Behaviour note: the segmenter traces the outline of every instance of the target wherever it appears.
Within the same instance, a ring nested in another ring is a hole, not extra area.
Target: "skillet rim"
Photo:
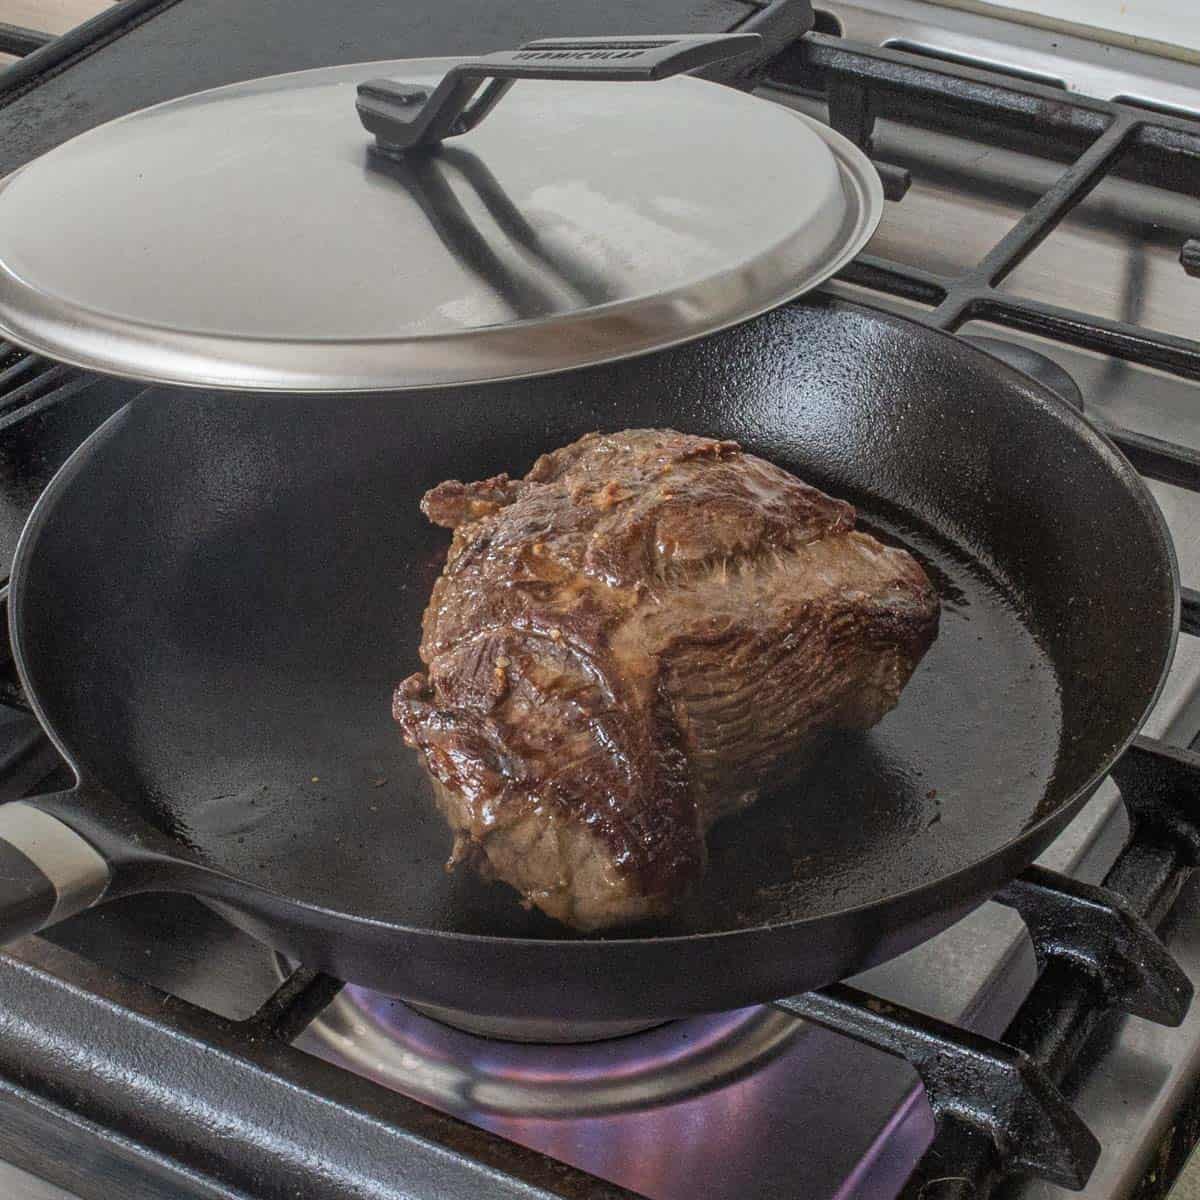
[[[895,905],[923,910],[922,899],[937,891],[960,896],[978,891],[978,887],[956,886],[985,873],[986,864],[1015,858],[1031,847],[1025,866],[1072,820],[1139,734],[1162,693],[1174,658],[1181,625],[1181,587],[1177,556],[1165,518],[1142,477],[1113,441],[1051,389],[952,333],[936,329],[884,308],[820,291],[779,307],[810,305],[870,313],[871,318],[905,328],[913,326],[952,347],[949,353],[984,357],[1010,389],[1025,390],[1054,419],[1071,428],[1125,483],[1146,517],[1161,556],[1171,598],[1170,627],[1164,639],[1157,680],[1132,729],[1063,802],[1003,844],[951,872],[861,904],[786,921],[698,933],[636,937],[590,936],[543,938],[469,933],[403,924],[306,901],[269,888],[187,854],[179,842],[159,826],[146,823],[172,847],[165,857],[188,878],[189,887],[151,887],[137,890],[179,891],[210,899],[198,882],[205,879],[232,884],[233,897],[223,888],[210,898],[238,910],[237,892],[262,897],[285,910],[300,911],[339,925],[383,930],[401,937],[447,939],[496,948],[530,946],[573,953],[586,946],[613,953],[618,946],[631,953],[648,948],[803,930]],[[37,499],[17,541],[7,590],[9,633],[14,663],[33,714],[77,780],[54,815],[87,810],[69,800],[91,782],[46,713],[28,675],[23,637],[24,580],[26,568],[59,497],[125,420],[144,390],[111,415],[72,452]],[[26,802],[36,804],[47,796],[31,796]]]

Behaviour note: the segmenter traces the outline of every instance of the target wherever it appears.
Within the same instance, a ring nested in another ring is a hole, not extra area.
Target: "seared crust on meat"
[[[503,475],[478,483],[443,482],[421,504],[429,519],[455,530],[447,561],[425,614],[420,654],[427,669],[397,687],[393,715],[434,778],[439,803],[456,837],[451,864],[463,860],[517,888],[527,902],[580,929],[595,929],[667,913],[705,869],[705,832],[716,818],[747,805],[760,788],[794,772],[817,734],[831,728],[867,728],[887,713],[936,634],[939,604],[927,577],[911,556],[854,530],[855,510],[729,442],[658,429],[590,435],[540,458],[522,481]]]

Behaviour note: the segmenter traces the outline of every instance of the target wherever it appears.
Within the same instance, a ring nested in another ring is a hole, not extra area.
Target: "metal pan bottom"
[[[671,1104],[713,1091],[754,1072],[783,1052],[806,1026],[774,1008],[761,1006],[665,1023],[624,1038],[611,1031],[599,1041],[596,1026],[566,1025],[547,1031],[544,1023],[505,1024],[497,1036],[476,1033],[488,1025],[470,1017],[473,1028],[469,1033],[422,1014],[416,1006],[348,985],[297,1041],[297,1047],[443,1111],[470,1119],[485,1116],[548,1120],[613,1115]],[[554,1043],[530,1044],[527,1038],[536,1031],[557,1039]]]

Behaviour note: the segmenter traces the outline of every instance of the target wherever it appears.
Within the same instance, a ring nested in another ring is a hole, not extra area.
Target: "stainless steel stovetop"
[[[894,1196],[934,1131],[932,1117],[911,1068],[895,1059],[766,1008],[684,1021],[627,1038],[585,1046],[524,1046],[476,1038],[420,1016],[398,1002],[347,987],[296,1043],[305,1050],[428,1104],[656,1200]],[[1009,290],[1192,337],[1199,288],[1178,266],[1178,245],[1200,231],[1200,202],[1122,180],[1108,180],[1008,280]],[[889,205],[870,252],[950,273],[975,264],[1064,168],[1041,158],[881,120],[874,140],[877,158],[912,171],[913,185],[901,203]],[[1200,113],[1200,67],[970,12],[909,0],[824,4],[847,37],[1035,75],[1101,98],[1133,97]],[[1145,1172],[1153,1146],[1200,1075],[1200,1003],[1178,1030],[1127,1018],[1097,1068],[1084,1076],[1069,1097],[1103,1144],[1103,1156],[1083,1196],[1116,1200]],[[1034,981],[1034,957],[1024,926],[1012,911],[991,903],[932,942],[861,977],[872,993],[996,1036],[1004,1029]],[[194,905],[169,903],[171,941],[139,940],[132,908],[113,907],[107,945],[85,947],[90,956],[212,1011],[239,1019],[251,1013],[281,978],[272,955]],[[1200,448],[1200,393],[1195,385],[1133,365],[977,324],[962,330],[1029,344],[1066,367],[1083,392],[1086,412],[1141,432]],[[1041,861],[1090,881],[1102,878],[1127,832],[1116,788],[1108,783]],[[1200,651],[1186,638],[1147,732],[1185,746],[1200,732]],[[1173,531],[1184,583],[1200,587],[1200,496],[1152,484]],[[1200,920],[1181,919],[1169,945],[1193,979],[1200,984]],[[1010,1184],[1005,1195],[1033,1198],[1064,1194],[1044,1184]],[[842,293],[903,311],[907,304],[836,283]],[[1200,888],[1191,886],[1179,911],[1200,918]],[[820,105],[764,88],[776,100],[820,113]]]

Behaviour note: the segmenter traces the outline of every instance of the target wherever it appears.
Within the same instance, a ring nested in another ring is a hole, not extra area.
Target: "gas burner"
[[[575,1118],[637,1111],[702,1095],[744,1077],[785,1050],[805,1026],[774,1008],[757,1007],[670,1022],[633,1036],[581,1044],[539,1044],[485,1039],[426,1017],[405,1003],[349,985],[307,1030],[299,1047],[449,1113],[470,1118],[492,1115],[514,1118]]]

